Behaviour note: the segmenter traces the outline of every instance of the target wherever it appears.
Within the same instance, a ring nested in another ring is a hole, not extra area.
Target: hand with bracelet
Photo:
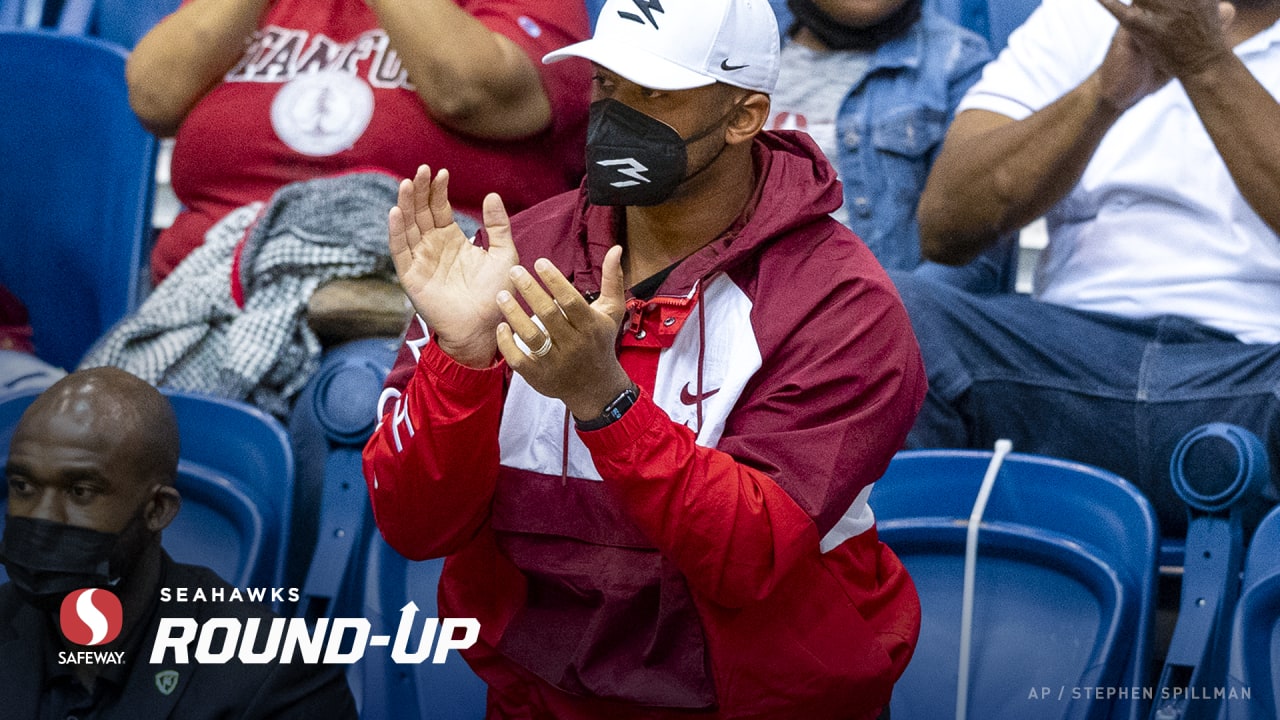
[[[582,430],[598,429],[619,417],[636,397],[635,385],[626,374],[617,358],[615,344],[625,309],[625,295],[621,265],[622,247],[614,246],[603,260],[601,295],[590,304],[550,261],[541,258],[534,263],[537,279],[520,265],[510,270],[511,283],[534,314],[531,318],[508,291],[498,293],[497,304],[506,319],[497,329],[497,346],[509,366],[542,395],[563,400]],[[514,342],[517,336],[531,350],[527,354]]]
[[[484,219],[490,245],[487,250],[472,244],[456,225],[448,199],[448,173],[422,166],[414,179],[402,182],[397,205],[389,216],[390,247],[402,287],[418,312],[433,330],[440,348],[463,365],[480,368],[491,364],[499,350],[510,366],[543,395],[563,400],[575,418],[585,422],[597,418],[627,390],[635,388],[617,360],[614,345],[625,308],[620,245],[604,257],[601,296],[590,305],[551,262],[541,258],[534,265],[547,289],[519,264],[506,211],[496,194],[486,198]],[[514,287],[542,323],[541,329],[522,309],[510,292]],[[527,354],[513,341],[517,335],[531,351]]]

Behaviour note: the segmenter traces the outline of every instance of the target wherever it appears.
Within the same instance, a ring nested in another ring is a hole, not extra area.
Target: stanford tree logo
[[[64,598],[60,611],[60,628],[66,639],[72,643],[83,646],[97,646],[109,643],[119,636],[122,624],[122,607],[119,599],[109,590],[92,588],[74,591]]]

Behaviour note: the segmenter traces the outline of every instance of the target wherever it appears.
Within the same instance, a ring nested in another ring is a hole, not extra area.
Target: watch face
[[[600,416],[587,420],[574,420],[579,430],[587,431],[600,429],[618,420],[635,402],[638,398],[636,388],[632,387],[625,390],[608,405],[604,409]]]
[[[615,419],[619,418],[628,409],[632,406],[637,398],[636,392],[632,389],[628,388],[615,399],[606,409]]]

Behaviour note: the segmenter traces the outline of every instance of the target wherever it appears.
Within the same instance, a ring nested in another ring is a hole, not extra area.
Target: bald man
[[[25,412],[13,436],[6,468],[8,507],[0,555],[11,581],[0,587],[0,687],[4,688],[5,711],[22,718],[272,718],[355,718],[354,702],[342,674],[335,667],[294,664],[152,664],[147,662],[161,615],[170,617],[267,619],[273,616],[264,606],[246,602],[160,603],[160,588],[231,588],[207,568],[175,563],[160,546],[161,533],[180,511],[181,499],[174,485],[180,455],[176,414],[164,396],[147,383],[117,368],[96,368],[71,374],[47,389]],[[67,593],[84,588],[107,588],[119,599],[122,611],[119,637],[91,648],[75,645],[59,631],[59,609]],[[63,663],[64,653],[89,649],[123,661],[111,664]]]

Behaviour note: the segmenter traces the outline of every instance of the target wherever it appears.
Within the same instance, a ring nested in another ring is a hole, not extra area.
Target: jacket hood
[[[757,174],[755,194],[742,215],[720,236],[685,259],[662,284],[659,295],[687,295],[700,280],[725,271],[757,255],[768,246],[781,241],[796,230],[817,223],[837,223],[829,217],[843,203],[843,192],[835,170],[809,136],[800,131],[763,131],[754,139],[753,152]],[[600,267],[605,253],[616,241],[616,228],[621,219],[622,208],[594,206],[586,202],[585,188],[579,191],[580,202],[575,225],[579,239],[587,249],[582,256],[586,264],[573,269],[575,284],[582,290],[590,292],[598,289]]]

